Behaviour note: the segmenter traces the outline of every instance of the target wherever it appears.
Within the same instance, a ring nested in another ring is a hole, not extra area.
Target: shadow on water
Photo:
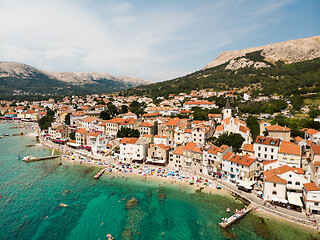
[[[249,214],[252,224],[253,228],[257,235],[261,236],[263,239],[270,240],[272,239],[270,230],[266,223],[264,218],[257,217],[257,216],[253,214]]]

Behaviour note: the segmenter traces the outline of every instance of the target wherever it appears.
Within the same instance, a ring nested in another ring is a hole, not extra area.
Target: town
[[[211,179],[217,179],[242,192],[253,194],[265,203],[307,214],[320,214],[320,132],[312,128],[305,127],[297,131],[273,121],[294,118],[289,109],[292,104],[290,100],[279,97],[270,98],[262,96],[253,97],[250,93],[238,93],[234,90],[220,92],[194,91],[190,93],[170,94],[167,98],[161,97],[154,99],[141,96],[124,96],[118,93],[65,97],[59,100],[53,99],[38,101],[0,101],[2,120],[18,120],[38,123],[40,139],[73,149],[88,159],[100,160],[108,156],[117,161],[130,164],[164,166],[173,170]],[[284,109],[274,113],[240,114],[238,106],[233,106],[236,98],[238,102],[263,102],[281,101],[285,103]],[[301,109],[307,113],[313,111],[302,105]],[[214,98],[220,101],[220,107],[213,101],[208,101]],[[316,125],[318,119],[316,115],[312,121]],[[253,125],[249,119],[255,119]]]

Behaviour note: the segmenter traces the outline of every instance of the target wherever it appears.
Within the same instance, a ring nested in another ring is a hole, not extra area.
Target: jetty
[[[250,205],[242,209],[236,213],[235,213],[230,217],[223,220],[219,225],[220,227],[225,229],[226,228],[228,227],[239,219],[246,215],[249,212],[253,209],[253,205],[251,203]]]
[[[30,157],[26,159],[23,159],[23,161],[27,162],[31,162],[45,160],[57,158],[63,156],[61,155],[56,155],[52,156],[38,157]]]
[[[106,170],[106,168],[103,169],[101,169],[96,175],[95,173],[94,179],[99,179]]]

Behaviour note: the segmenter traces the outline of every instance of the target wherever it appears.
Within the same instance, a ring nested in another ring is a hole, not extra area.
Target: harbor
[[[94,179],[99,179],[107,169],[108,168],[103,168],[105,169],[101,169],[94,177]]]
[[[224,229],[228,227],[234,223],[239,219],[246,215],[248,213],[253,209],[253,205],[251,204],[248,206],[247,206],[239,211],[235,211],[235,212],[232,216],[228,218],[224,218],[222,222],[220,222],[219,226]]]

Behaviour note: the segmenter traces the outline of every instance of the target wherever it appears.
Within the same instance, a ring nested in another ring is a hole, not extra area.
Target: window
[[[274,157],[273,155],[270,156],[272,160]]]
[[[289,173],[289,177],[292,177],[291,173],[290,175]]]
[[[262,156],[260,155],[262,154],[258,153],[258,157]]]
[[[267,154],[264,154],[264,157],[267,158]]]
[[[261,150],[261,147],[258,147],[258,150]]]
[[[274,152],[274,149],[272,147],[271,152]]]
[[[288,184],[291,185],[292,183],[292,181],[288,181]]]
[[[315,202],[314,205],[317,206],[320,204],[317,202]]]
[[[273,187],[276,187],[276,183],[275,184],[274,182]]]
[[[267,148],[265,146],[265,151],[267,151]]]
[[[277,193],[278,192],[274,191],[273,190],[272,195],[277,195]]]
[[[296,182],[295,185],[300,186],[300,182]]]

